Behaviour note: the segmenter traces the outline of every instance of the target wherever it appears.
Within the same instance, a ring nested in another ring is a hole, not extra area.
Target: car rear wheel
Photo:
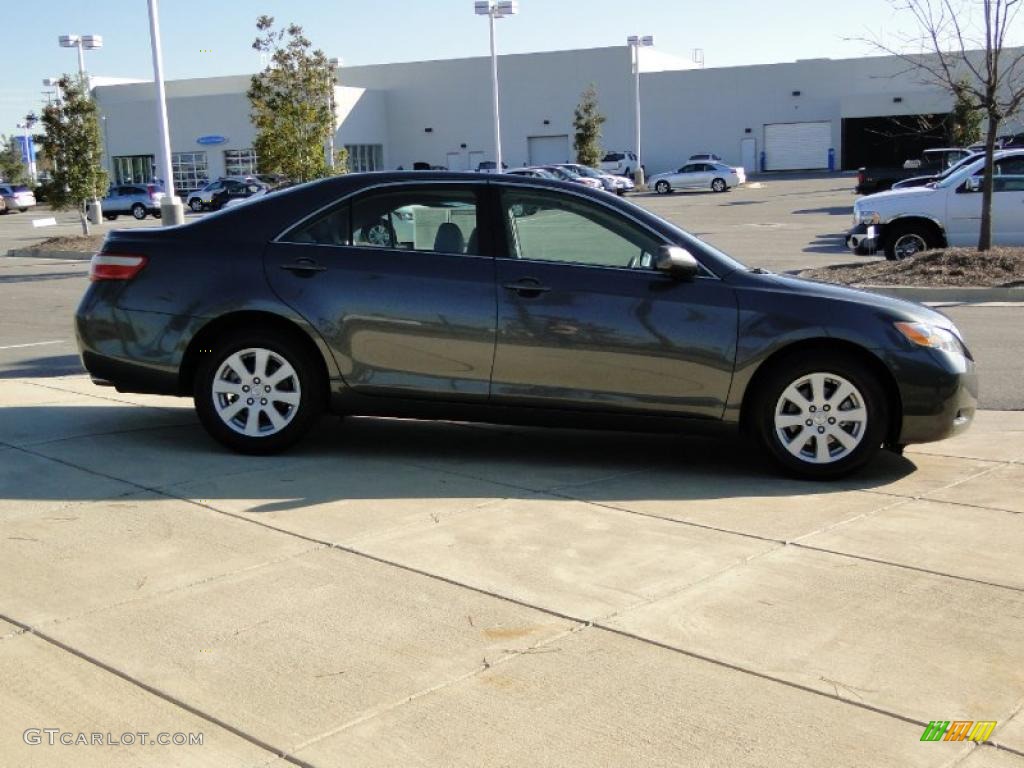
[[[666,194],[671,192],[671,187],[669,183],[664,180],[659,180],[655,185],[655,191],[660,194]]]
[[[712,181],[711,188],[713,192],[719,193],[727,191],[728,186],[725,180],[721,178],[717,178]]]
[[[140,203],[136,203],[131,207],[131,212],[134,218],[138,220],[143,220],[146,215],[146,208]]]
[[[28,207],[19,207],[19,212],[24,213],[28,210]]]
[[[801,358],[792,358],[774,367],[762,383],[756,398],[755,413],[760,439],[771,456],[791,474],[808,479],[830,479],[848,474],[863,466],[877,454],[885,438],[889,415],[885,394],[876,377],[857,361],[840,356],[811,354]]]
[[[901,260],[913,257],[933,247],[931,234],[921,224],[896,224],[886,238],[884,249],[887,260]]]
[[[233,334],[214,345],[211,353],[204,356],[194,381],[194,404],[201,422],[211,436],[228,447],[243,453],[266,454],[283,450],[301,438],[315,422],[324,407],[324,383],[317,364],[291,336],[268,329],[257,329]]]
[[[189,206],[192,211],[197,213],[201,212],[203,208],[203,204],[201,199],[197,198],[193,198],[189,203]]]
[[[104,213],[103,215],[105,219],[109,221],[113,221],[117,219],[118,215],[119,214],[113,213]]]

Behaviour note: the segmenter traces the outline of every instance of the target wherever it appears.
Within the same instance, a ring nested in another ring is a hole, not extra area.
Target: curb
[[[93,254],[91,251],[70,251],[24,248],[20,249],[11,249],[5,254],[7,257],[61,259],[66,260],[90,260]]]
[[[877,285],[855,284],[850,287],[921,303],[957,303],[968,304],[997,302],[1004,303],[1024,303],[1024,287],[962,287],[952,286],[932,287],[893,285]]]

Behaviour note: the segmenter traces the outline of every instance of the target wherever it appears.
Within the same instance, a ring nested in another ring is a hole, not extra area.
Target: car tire
[[[193,198],[193,199],[189,201],[189,207],[193,212],[198,213],[202,212],[203,208],[203,203],[201,199],[197,198]]]
[[[145,206],[140,203],[135,203],[131,208],[131,213],[133,217],[137,220],[143,220],[146,216],[147,212]]]
[[[773,366],[760,383],[752,403],[757,435],[770,456],[789,473],[800,478],[821,480],[841,477],[856,471],[877,455],[886,437],[889,421],[889,404],[877,376],[855,358],[829,353],[789,356]]]
[[[104,219],[108,220],[109,221],[113,221],[117,219],[118,215],[119,214],[113,213],[104,213],[103,215]]]
[[[18,209],[20,213],[25,213],[28,209],[28,207],[19,207],[19,209]]]
[[[725,180],[721,178],[715,178],[711,184],[711,188],[713,192],[720,193],[724,192],[729,188]]]
[[[672,190],[670,184],[664,180],[659,180],[655,185],[655,191],[659,194],[669,194]]]
[[[152,211],[152,214],[155,219],[161,219],[162,215],[162,213],[160,209],[156,209]]]
[[[887,260],[901,260],[915,256],[936,246],[932,233],[924,225],[913,223],[902,224],[895,223],[886,234],[884,245],[884,252]]]
[[[213,344],[210,353],[203,356],[196,373],[193,394],[195,408],[200,421],[209,434],[220,443],[238,452],[257,455],[276,453],[295,443],[312,427],[324,409],[326,385],[317,362],[291,335],[272,329],[257,328],[231,334]]]

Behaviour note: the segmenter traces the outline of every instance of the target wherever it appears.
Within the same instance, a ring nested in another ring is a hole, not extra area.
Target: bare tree
[[[1024,0],[894,0],[895,7],[913,18],[918,28],[917,36],[903,38],[897,48],[877,39],[867,40],[875,47],[908,63],[923,76],[924,80],[947,90],[955,97],[969,97],[987,119],[985,166],[982,188],[982,207],[978,251],[990,250],[992,242],[993,155],[1000,124],[1019,109],[1024,101],[1024,49],[1005,49],[1007,34],[1015,22]],[[913,46],[919,48],[915,53],[907,50]]]

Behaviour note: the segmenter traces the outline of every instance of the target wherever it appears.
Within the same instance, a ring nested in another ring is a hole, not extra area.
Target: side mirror
[[[971,177],[966,180],[961,188],[962,193],[963,192],[975,193],[980,191],[982,186],[980,177]]]
[[[663,245],[659,248],[654,265],[655,269],[676,280],[685,281],[694,279],[699,274],[699,265],[696,259],[685,249],[679,246]]]

